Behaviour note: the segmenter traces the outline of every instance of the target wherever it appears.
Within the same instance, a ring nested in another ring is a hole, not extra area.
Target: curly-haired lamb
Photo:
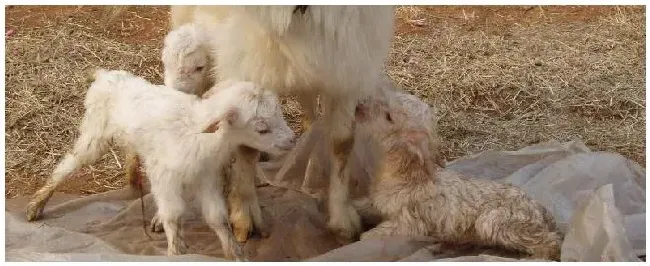
[[[470,243],[499,246],[526,253],[535,258],[559,260],[560,254],[561,237],[556,230],[554,219],[546,208],[526,195],[524,191],[514,186],[489,180],[473,179],[440,167],[433,160],[428,142],[428,128],[409,121],[406,108],[398,107],[388,99],[380,101],[368,101],[359,105],[356,114],[359,128],[374,138],[382,153],[378,168],[370,188],[370,197],[373,207],[383,216],[383,221],[374,228],[362,234],[362,239],[387,235],[431,236],[443,242]]]

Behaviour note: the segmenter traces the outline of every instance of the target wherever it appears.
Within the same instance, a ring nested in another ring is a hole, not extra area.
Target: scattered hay
[[[439,129],[445,142],[443,153],[450,159],[489,149],[507,150],[554,139],[563,141],[581,137],[591,149],[617,152],[645,166],[645,12],[643,7],[410,7],[398,8],[398,33],[395,38],[389,64],[389,74],[396,82],[415,95],[428,100],[439,109],[440,121]]]
[[[449,159],[488,149],[515,149],[532,143],[554,139],[565,140],[577,137],[584,139],[592,149],[618,152],[645,166],[645,9],[639,7],[432,7],[409,6],[398,8],[397,32],[390,57],[388,73],[403,88],[435,105],[439,109],[441,133],[445,141],[443,154]],[[86,69],[97,66],[131,71],[156,83],[163,82],[159,52],[167,26],[168,7],[146,6],[129,7],[119,15],[107,16],[99,6],[6,6],[7,28],[15,31],[6,40],[6,106],[6,140],[5,197],[30,194],[40,186],[63,154],[70,149],[83,113],[83,98],[88,85],[84,75]],[[79,172],[78,177],[66,183],[62,190],[71,193],[97,193],[125,186],[121,170],[123,157],[120,151],[115,149],[98,163]],[[299,132],[300,107],[292,98],[283,98],[285,115],[291,126]]]

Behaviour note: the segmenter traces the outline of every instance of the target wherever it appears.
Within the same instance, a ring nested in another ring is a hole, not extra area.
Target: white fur
[[[164,41],[164,46],[162,52],[162,59],[165,71],[165,85],[186,93],[196,95],[203,98],[207,98],[221,89],[235,83],[231,80],[223,82],[213,87],[214,79],[212,70],[216,60],[213,56],[210,39],[205,27],[197,23],[187,23],[169,32]],[[258,114],[269,126],[276,136],[275,143],[286,149],[291,148],[294,138],[294,133],[289,127],[283,117],[279,100],[273,92],[268,96],[276,105],[261,109],[269,112]],[[200,71],[195,70],[200,67]]]
[[[208,32],[211,26],[198,23],[188,22],[171,30],[166,37],[162,54],[162,58],[165,69],[165,84],[179,90],[205,98],[209,97],[227,85],[210,87],[214,82],[217,73],[208,70],[213,70],[216,54],[210,52],[212,48]],[[241,149],[234,154],[235,165],[229,165],[234,171],[226,171],[226,179],[230,180],[228,199],[230,215],[234,233],[238,241],[245,242],[255,226],[262,235],[266,234],[260,207],[256,195],[254,182],[257,175],[257,162],[260,156],[260,152],[245,152]],[[258,132],[270,130],[275,137],[274,142],[287,151],[294,146],[294,133],[288,126],[283,117],[278,98],[274,97],[275,108],[264,108],[265,110],[274,111],[258,115],[267,123],[257,126]],[[158,231],[162,229],[159,218],[155,216],[152,220],[152,230]]]
[[[183,193],[198,194],[206,221],[217,234],[226,255],[241,259],[242,254],[234,239],[228,221],[228,211],[223,195],[222,172],[223,164],[228,161],[236,147],[242,145],[276,154],[282,153],[273,140],[273,134],[260,134],[257,129],[263,122],[259,117],[278,112],[275,95],[260,90],[250,82],[229,83],[229,88],[222,89],[211,97],[203,100],[167,87],[153,85],[145,80],[124,71],[114,71],[98,70],[86,95],[85,104],[86,109],[74,149],[57,166],[47,184],[35,194],[28,207],[28,217],[35,218],[57,185],[79,168],[95,161],[106,152],[111,139],[132,147],[142,159],[151,184],[151,190],[158,207],[157,215],[161,220],[168,239],[168,255],[182,254],[184,245],[180,236],[180,218],[185,208]],[[220,126],[214,133],[203,133],[209,126],[216,123]]]
[[[387,57],[393,33],[394,6],[310,6],[305,13],[294,12],[294,6],[213,6],[193,9],[193,15],[196,20],[204,20],[206,24],[218,24],[218,29],[214,35],[217,70],[220,78],[250,81],[282,94],[299,95],[308,110],[315,110],[316,95],[320,94],[324,105],[323,112],[329,137],[331,141],[334,160],[332,165],[329,208],[330,216],[329,227],[343,236],[351,239],[361,232],[360,217],[348,202],[348,178],[345,170],[349,151],[347,147],[353,139],[353,114],[358,98],[375,93]],[[172,10],[172,18],[177,24],[183,12]]]
[[[164,40],[164,45],[162,51],[162,60],[164,68],[164,83],[165,85],[190,94],[194,94],[200,96],[214,83],[211,75],[213,66],[211,58],[212,54],[210,44],[204,28],[194,24],[186,24],[168,33]]]

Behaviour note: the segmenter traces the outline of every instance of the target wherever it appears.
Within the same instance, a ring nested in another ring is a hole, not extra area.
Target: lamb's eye
[[[387,112],[386,115],[386,117],[385,117],[387,121],[391,122],[392,123],[393,121],[391,116],[390,113]]]
[[[198,66],[200,67],[196,67],[195,71],[200,72],[198,71],[202,71],[204,67],[202,66]]]
[[[271,133],[271,130],[269,129],[265,129],[258,132],[261,134],[266,134]]]

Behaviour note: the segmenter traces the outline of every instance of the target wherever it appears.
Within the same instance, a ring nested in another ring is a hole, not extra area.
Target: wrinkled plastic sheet
[[[511,183],[522,188],[551,211],[565,236],[562,247],[562,261],[639,261],[638,256],[645,255],[645,169],[618,154],[590,151],[580,140],[563,143],[551,142],[534,145],[515,151],[488,151],[462,158],[447,164],[448,168],[475,178],[482,178]],[[264,173],[259,177],[269,186],[258,187],[257,191],[265,220],[271,227],[270,237],[262,239],[254,235],[242,248],[251,261],[510,261],[529,260],[496,248],[445,246],[426,237],[396,237],[372,239],[350,243],[339,241],[326,228],[326,196],[328,163],[323,156],[309,156],[313,150],[325,151],[323,145],[314,142],[322,132],[317,124],[302,136],[295,150],[277,162],[259,164]],[[83,197],[56,193],[46,208],[42,220],[30,223],[26,221],[23,209],[27,201],[26,197],[7,200],[5,215],[6,261],[223,261],[223,255],[216,236],[202,220],[196,207],[192,204],[183,222],[183,237],[189,248],[187,255],[166,257],[166,242],[164,234],[150,233],[151,239],[144,233],[141,205],[137,192],[125,189]],[[355,197],[362,197],[366,192],[363,183],[373,171],[368,159],[369,144],[360,137],[354,149],[351,165],[354,178],[352,193]],[[151,195],[146,195],[144,215],[147,225],[155,211]]]

